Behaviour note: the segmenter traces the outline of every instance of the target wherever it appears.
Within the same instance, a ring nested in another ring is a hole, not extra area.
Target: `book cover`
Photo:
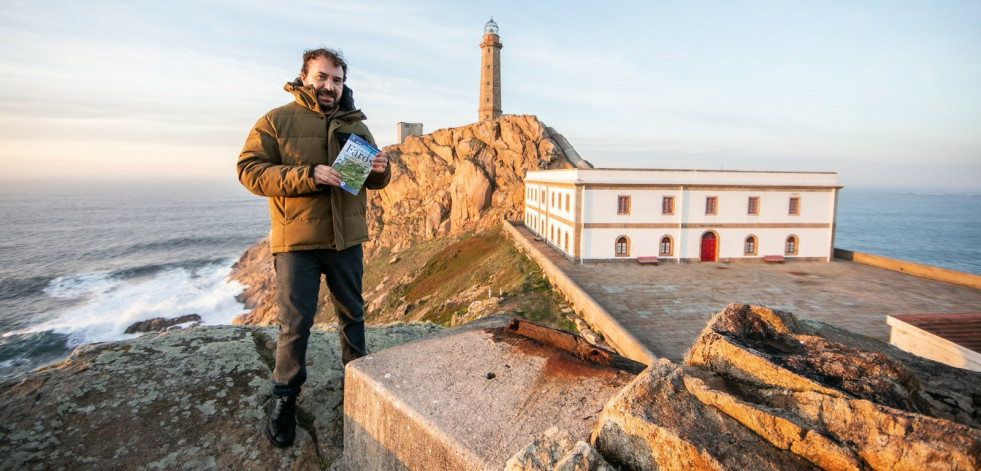
[[[341,176],[340,188],[352,194],[357,195],[371,171],[371,162],[373,158],[380,150],[355,134],[351,134],[335,160],[332,166]]]

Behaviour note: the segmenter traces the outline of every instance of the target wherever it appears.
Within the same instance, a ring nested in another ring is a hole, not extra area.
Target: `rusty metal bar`
[[[513,333],[562,350],[582,360],[612,367],[635,374],[639,373],[646,368],[645,364],[630,359],[591,344],[579,335],[553,329],[521,318],[512,318],[509,322],[506,329]]]

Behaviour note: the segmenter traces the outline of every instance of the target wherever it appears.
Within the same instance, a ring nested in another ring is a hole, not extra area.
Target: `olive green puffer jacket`
[[[273,253],[326,248],[341,250],[369,240],[366,222],[366,189],[383,189],[391,179],[390,167],[383,173],[371,173],[357,196],[353,195],[337,187],[316,185],[313,176],[314,165],[332,165],[348,136],[355,134],[374,144],[373,138],[363,122],[365,115],[353,107],[352,91],[345,86],[338,111],[328,118],[321,112],[312,88],[293,81],[283,88],[295,95],[295,101],[271,111],[258,120],[248,136],[237,163],[238,180],[253,194],[268,197],[271,223],[271,248]]]

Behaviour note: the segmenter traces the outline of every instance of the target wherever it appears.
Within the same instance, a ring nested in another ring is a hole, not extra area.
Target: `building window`
[[[551,193],[551,207],[555,208],[555,193]]]
[[[711,196],[706,198],[706,208],[705,215],[713,215],[717,214],[717,196]]]
[[[789,215],[800,215],[800,197],[790,197],[789,202]]]
[[[748,198],[748,215],[759,215],[759,197],[752,196]]]
[[[745,239],[744,255],[757,255],[757,240],[755,236],[751,235]]]
[[[666,215],[670,215],[674,214],[674,196],[664,196],[662,199],[662,214]]]
[[[567,231],[564,235],[564,246],[566,251],[568,252],[569,250],[569,236]]]
[[[792,235],[786,239],[785,250],[785,255],[796,255],[798,250],[798,241],[796,236]]]
[[[615,255],[618,257],[625,257],[629,256],[629,239],[625,236],[621,236],[616,239],[615,250]]]
[[[630,213],[630,196],[619,195],[618,197],[617,210],[617,214],[626,215]]]
[[[554,241],[555,239],[555,231],[554,226],[550,226],[550,235],[549,239],[550,241]]]
[[[670,236],[664,236],[660,241],[659,255],[664,256],[668,256],[672,255],[672,240]]]
[[[567,193],[565,196],[565,211],[568,212],[570,207],[570,197]]]

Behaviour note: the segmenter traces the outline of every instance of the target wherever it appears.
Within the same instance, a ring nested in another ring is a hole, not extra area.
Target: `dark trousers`
[[[343,250],[315,250],[279,253],[274,254],[274,265],[277,281],[279,331],[275,365],[272,378],[272,394],[278,396],[298,394],[306,378],[306,356],[307,346],[317,307],[321,276],[324,274],[338,320],[342,359],[345,364],[366,354],[363,313],[362,283],[363,269],[363,252],[360,244]]]

